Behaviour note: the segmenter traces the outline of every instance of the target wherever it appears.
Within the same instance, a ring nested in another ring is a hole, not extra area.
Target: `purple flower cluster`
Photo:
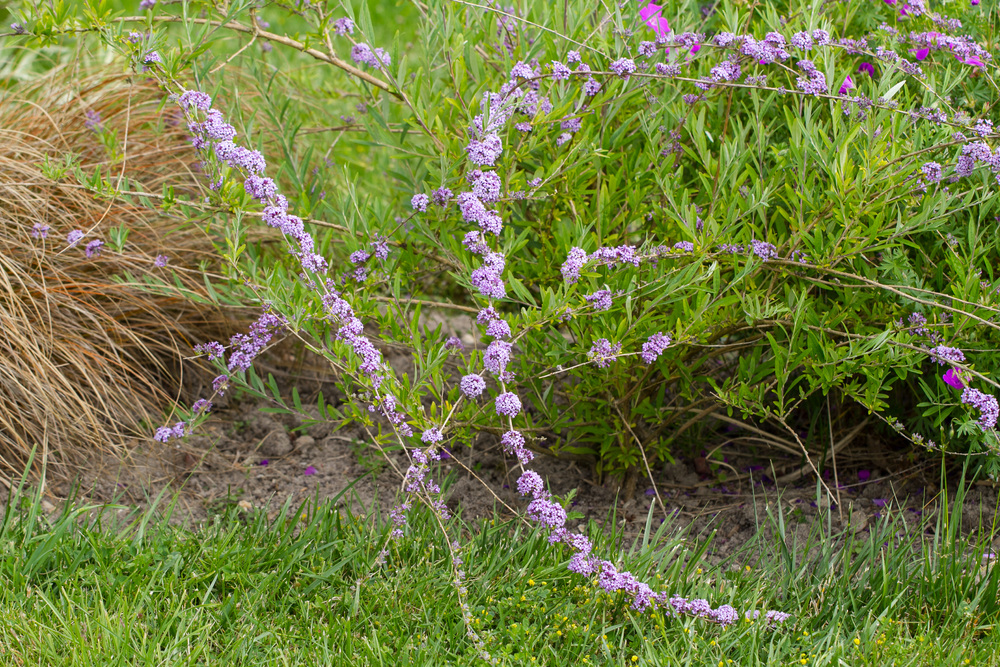
[[[751,249],[753,253],[763,260],[766,261],[777,257],[777,251],[774,245],[767,242],[754,239],[755,240],[751,240]]]
[[[512,343],[494,339],[489,345],[483,355],[483,363],[485,368],[500,380],[505,381],[512,379],[512,375],[506,369],[511,360]]]
[[[421,441],[428,444],[434,444],[443,441],[443,435],[440,429],[435,426],[424,431],[421,435]]]
[[[473,163],[482,166],[493,166],[503,150],[502,139],[496,134],[488,134],[482,140],[472,139],[467,145],[466,149],[469,160]]]
[[[353,34],[355,25],[353,19],[345,17],[334,20],[333,25],[335,34],[339,36],[344,36]]]
[[[566,65],[558,61],[553,61],[550,63],[552,74],[554,80],[560,81],[569,79],[572,72]]]
[[[587,302],[594,310],[601,311],[605,311],[611,308],[613,303],[611,290],[603,289],[591,294],[587,295],[584,297]]]
[[[606,338],[599,338],[593,342],[592,346],[587,356],[590,361],[600,368],[608,368],[621,352],[621,343],[611,344]]]
[[[797,78],[796,84],[799,89],[808,94],[815,95],[825,94],[827,91],[827,85],[825,75],[816,68],[812,61],[806,60],[802,60],[797,63],[799,68],[805,75]]]
[[[734,81],[738,80],[742,74],[741,68],[736,60],[726,60],[711,69],[710,74],[711,79],[717,83],[721,82]]]
[[[657,332],[649,337],[642,347],[641,357],[645,363],[649,364],[654,363],[665,350],[671,344],[672,340],[670,336],[661,332]]]
[[[177,422],[172,427],[164,426],[158,428],[155,433],[153,439],[158,442],[165,443],[172,439],[179,439],[184,437],[186,424],[185,422]]]
[[[488,252],[484,258],[484,264],[471,273],[471,284],[478,289],[482,295],[492,299],[503,299],[506,295],[506,289],[501,275],[505,264],[505,258],[500,253]]]
[[[634,60],[627,58],[622,58],[612,62],[609,66],[609,69],[619,77],[625,80],[629,79],[630,75],[636,71],[636,66]]]
[[[420,212],[426,212],[428,204],[430,203],[430,198],[425,194],[415,194],[411,200],[411,205],[414,210]]]
[[[813,37],[807,32],[799,32],[792,35],[791,42],[792,46],[804,51],[808,51],[812,49],[813,45]]]
[[[644,258],[636,252],[635,246],[626,245],[615,247],[602,247],[589,255],[581,248],[575,247],[570,250],[561,268],[561,272],[566,282],[571,284],[578,282],[581,270],[590,262],[604,265],[610,268],[614,268],[619,264],[630,264],[638,268]],[[661,255],[659,248],[653,256]]]
[[[919,60],[923,60],[928,56],[930,51],[944,50],[951,51],[955,58],[966,64],[978,66],[982,66],[992,59],[992,54],[968,36],[953,37],[939,32],[919,32],[911,31],[908,36],[909,41],[915,48],[911,50]]]
[[[496,172],[492,171],[483,172],[476,170],[477,173],[472,183],[472,194],[482,202],[492,203],[499,200],[502,186],[500,177]]]
[[[515,456],[522,465],[529,463],[534,457],[534,453],[525,448],[525,439],[523,435],[517,431],[509,430],[502,435],[501,440],[501,444],[504,450],[508,455]]]
[[[596,575],[598,586],[607,593],[623,592],[631,600],[630,607],[641,612],[653,607],[663,609],[670,616],[686,615],[703,619],[725,627],[737,622],[739,615],[735,608],[724,604],[714,610],[706,599],[689,600],[678,596],[671,596],[666,592],[655,593],[652,588],[627,571],[620,571],[614,563],[591,556],[592,544],[586,536],[571,532],[565,528],[567,516],[563,507],[554,501],[546,491],[543,480],[536,472],[528,470],[518,478],[517,487],[520,494],[532,498],[526,511],[528,517],[550,530],[549,542],[553,544],[560,543],[567,545],[573,553],[568,564],[568,570],[589,577]],[[767,613],[768,622],[773,625],[780,624],[791,616],[782,612],[772,611]]]
[[[85,247],[85,253],[87,258],[90,259],[101,256],[101,249],[104,244],[101,240],[96,239],[87,243]]]
[[[940,164],[936,162],[927,162],[920,168],[925,180],[932,182],[936,182],[940,180],[942,175],[942,169]]]
[[[230,373],[245,371],[251,366],[254,358],[260,354],[271,340],[274,334],[284,329],[286,325],[284,318],[269,311],[265,310],[257,320],[249,326],[248,334],[234,334],[229,342],[234,349],[231,353],[227,367]]]
[[[497,212],[487,209],[480,198],[473,192],[463,192],[458,195],[457,200],[459,207],[465,221],[478,224],[483,231],[499,236],[503,228],[503,220]]]
[[[472,230],[474,231],[467,232],[463,240],[463,246],[472,253],[478,255],[484,255],[490,252],[489,246],[486,242],[483,232]]]
[[[521,410],[521,402],[518,396],[512,392],[505,392],[498,395],[495,400],[495,409],[498,416],[506,416],[512,418],[517,416]]]
[[[83,230],[76,229],[78,230],[73,230],[68,234],[66,239],[68,247],[75,247],[84,236]]]
[[[86,128],[96,133],[100,133],[103,129],[101,114],[97,111],[89,108],[85,113],[86,120],[85,125]]]
[[[965,361],[965,355],[960,349],[949,347],[943,345],[939,345],[929,350],[929,353],[932,357],[934,361],[940,365],[947,363],[960,363]]]
[[[962,394],[961,399],[962,403],[980,410],[979,424],[984,432],[995,427],[1000,413],[1000,407],[996,398],[979,390],[969,387],[965,387]]]
[[[463,377],[460,382],[460,387],[463,394],[469,398],[476,398],[480,396],[486,388],[486,383],[484,378],[478,374],[468,374]]]
[[[510,326],[506,320],[502,319],[495,319],[490,321],[486,329],[486,335],[500,339],[508,339],[511,335],[511,331]]]
[[[391,59],[388,53],[382,48],[377,48],[373,51],[370,46],[362,42],[354,45],[351,51],[351,55],[352,59],[355,63],[372,67],[379,70],[387,68],[391,65]]]
[[[764,617],[766,623],[770,626],[774,626],[782,623],[792,616],[788,613],[772,610],[766,612]],[[746,612],[745,617],[748,620],[756,620],[760,618],[760,610],[756,610],[752,612]]]
[[[659,75],[668,78],[674,78],[680,75],[681,71],[680,66],[676,64],[656,63],[655,68],[655,72]]]

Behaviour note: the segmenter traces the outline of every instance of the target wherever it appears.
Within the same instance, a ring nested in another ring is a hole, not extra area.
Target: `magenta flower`
[[[984,67],[985,63],[981,59],[976,56],[972,55],[965,59],[963,59],[957,55],[955,57],[965,64],[974,66],[979,67]]]
[[[269,464],[269,460],[267,459],[263,459],[257,464],[260,466],[266,466]]]
[[[855,85],[850,75],[848,75],[845,79],[842,85],[839,90],[839,94],[843,95],[847,93],[847,91],[854,89]]]
[[[965,389],[965,384],[962,380],[961,376],[956,372],[954,368],[949,368],[941,378],[948,385],[950,385],[956,389]]]
[[[885,3],[889,5],[895,5],[896,1],[897,0],[884,0]]]
[[[868,481],[872,473],[868,470],[859,470],[858,475],[859,481],[864,482]]]
[[[639,14],[645,24],[659,36],[664,37],[672,31],[668,21],[661,16],[663,7],[650,2],[644,8],[640,9]]]
[[[928,57],[929,53],[929,48],[924,48],[922,49],[911,49],[910,52],[914,54],[917,60],[923,61]]]
[[[858,72],[867,72],[872,79],[875,75],[875,69],[872,63],[864,62],[858,66]]]
[[[309,476],[316,474],[317,472],[316,468],[314,466],[310,465],[305,469],[303,473],[304,475]]]
[[[980,5],[980,0],[971,0],[971,4],[972,6],[976,6]]]

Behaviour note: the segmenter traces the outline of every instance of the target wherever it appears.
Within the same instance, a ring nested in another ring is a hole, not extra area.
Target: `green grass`
[[[36,497],[24,495],[6,508],[0,533],[0,653],[4,665],[409,665],[482,664],[463,624],[445,540],[427,512],[413,511],[407,538],[391,544],[384,565],[378,559],[389,527],[377,519],[351,516],[332,501],[284,508],[274,521],[230,507],[196,530],[178,528],[147,512],[121,527],[102,526],[94,507],[67,507],[58,518],[46,518]],[[491,521],[462,527],[465,582],[475,628],[503,665],[599,665],[929,665],[996,664],[1000,647],[991,629],[997,615],[999,569],[980,567],[981,550],[969,550],[953,521],[954,510],[931,519],[937,537],[896,536],[903,523],[891,517],[879,521],[868,538],[856,541],[815,531],[808,544],[792,545],[780,539],[761,539],[717,568],[704,564],[705,541],[699,547],[651,528],[621,562],[669,591],[747,610],[774,608],[795,614],[782,629],[745,621],[725,630],[696,619],[676,619],[629,610],[620,597],[596,593],[593,584],[565,570],[566,552],[549,547],[544,537],[514,522]],[[597,553],[607,558],[621,537],[593,529]],[[767,517],[776,536],[784,534],[784,515],[774,512]]]

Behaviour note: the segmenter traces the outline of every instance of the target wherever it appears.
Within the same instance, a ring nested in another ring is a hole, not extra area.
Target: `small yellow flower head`
[[[856,646],[859,646],[860,644],[860,639],[856,637],[853,641]]]
[[[638,658],[635,654],[631,657],[631,661],[634,663],[638,662]]]

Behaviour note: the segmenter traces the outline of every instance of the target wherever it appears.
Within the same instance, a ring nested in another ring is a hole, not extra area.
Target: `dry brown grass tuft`
[[[203,231],[178,215],[168,217],[122,201],[95,197],[71,175],[56,182],[45,177],[42,166],[46,158],[59,164],[67,152],[78,155],[84,172],[93,173],[99,165],[113,182],[123,173],[146,192],[161,193],[164,183],[189,192],[197,189],[196,158],[185,138],[185,128],[171,124],[170,112],[157,109],[163,94],[154,86],[122,77],[99,75],[81,78],[78,72],[60,68],[31,83],[0,91],[0,483],[24,471],[31,449],[37,446],[37,461],[62,478],[74,474],[96,450],[122,455],[129,435],[149,435],[142,422],[158,424],[182,385],[180,358],[191,355],[192,344],[219,337],[234,328],[220,308],[196,304],[182,293],[206,294],[200,262],[213,263],[212,243]],[[86,259],[83,245],[96,237],[107,242],[109,229],[122,224],[131,231],[122,255],[106,246],[100,258]],[[117,137],[117,156],[103,146],[100,135],[86,126],[88,108],[100,114],[105,131]],[[154,292],[136,285],[149,275],[174,283],[173,273],[182,287]],[[78,247],[66,249],[66,234],[75,228],[90,232]],[[52,227],[46,241],[31,237],[36,222]],[[162,252],[171,258],[167,269],[153,268],[154,257]]]

